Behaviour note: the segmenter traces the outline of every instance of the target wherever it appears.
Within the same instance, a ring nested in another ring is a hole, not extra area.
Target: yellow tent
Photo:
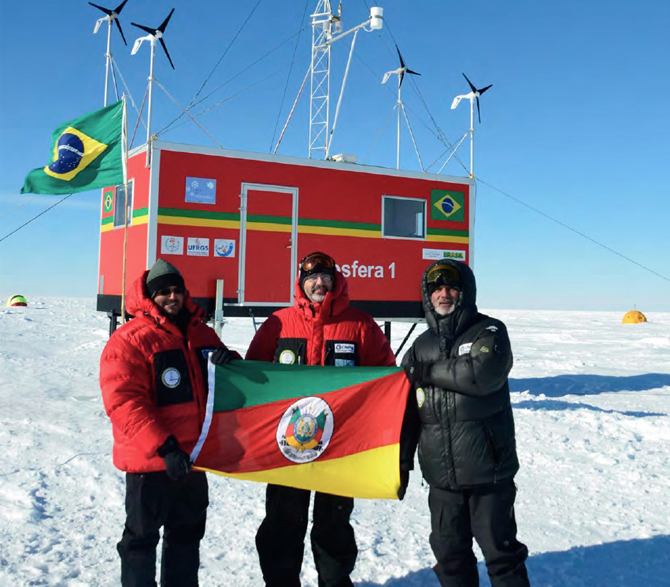
[[[635,324],[643,322],[648,322],[644,314],[638,311],[628,311],[624,316],[622,320],[622,324]]]

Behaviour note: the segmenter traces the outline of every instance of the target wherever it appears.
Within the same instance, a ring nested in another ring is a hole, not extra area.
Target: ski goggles
[[[180,295],[185,295],[185,288],[180,286],[169,286],[157,290],[154,295],[154,299],[157,296],[163,296],[168,297],[173,294]]]
[[[429,288],[435,288],[443,286],[448,286],[460,289],[462,286],[460,273],[457,268],[451,265],[442,265],[438,264],[429,270],[426,276],[426,282]]]
[[[335,262],[330,256],[320,252],[315,252],[306,256],[300,261],[299,268],[302,275],[306,275],[308,276],[317,273],[327,273],[334,274]]]

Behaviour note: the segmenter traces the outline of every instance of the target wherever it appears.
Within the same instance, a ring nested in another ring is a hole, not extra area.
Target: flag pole
[[[126,322],[125,309],[126,275],[126,256],[127,244],[128,222],[128,144],[127,121],[127,105],[125,92],[122,97],[123,105],[122,128],[121,147],[122,157],[123,180],[125,197],[124,210],[124,236],[123,249],[122,272],[121,309],[121,320],[122,324]]]

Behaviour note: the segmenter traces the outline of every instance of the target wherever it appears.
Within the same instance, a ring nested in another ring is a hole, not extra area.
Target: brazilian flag
[[[52,161],[46,166],[32,170],[26,177],[20,193],[53,194],[68,194],[121,184],[123,180],[122,151],[123,99],[111,105],[62,124],[52,134]]]
[[[430,217],[434,220],[446,220],[456,222],[463,222],[465,218],[465,194],[457,191],[441,190],[435,189],[431,191],[431,212]]]

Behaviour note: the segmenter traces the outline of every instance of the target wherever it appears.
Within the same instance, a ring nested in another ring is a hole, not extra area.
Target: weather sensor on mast
[[[114,9],[109,9],[90,2],[88,3],[95,7],[107,15],[97,20],[94,29],[93,34],[97,33],[102,23],[107,20],[108,26],[107,37],[106,64],[104,99],[103,104],[107,107],[108,93],[108,85],[110,65],[112,59],[111,46],[111,40],[112,22],[115,22],[121,35],[123,41],[127,46],[127,43],[118,18],[121,11],[128,0],[123,0],[119,6]]]

